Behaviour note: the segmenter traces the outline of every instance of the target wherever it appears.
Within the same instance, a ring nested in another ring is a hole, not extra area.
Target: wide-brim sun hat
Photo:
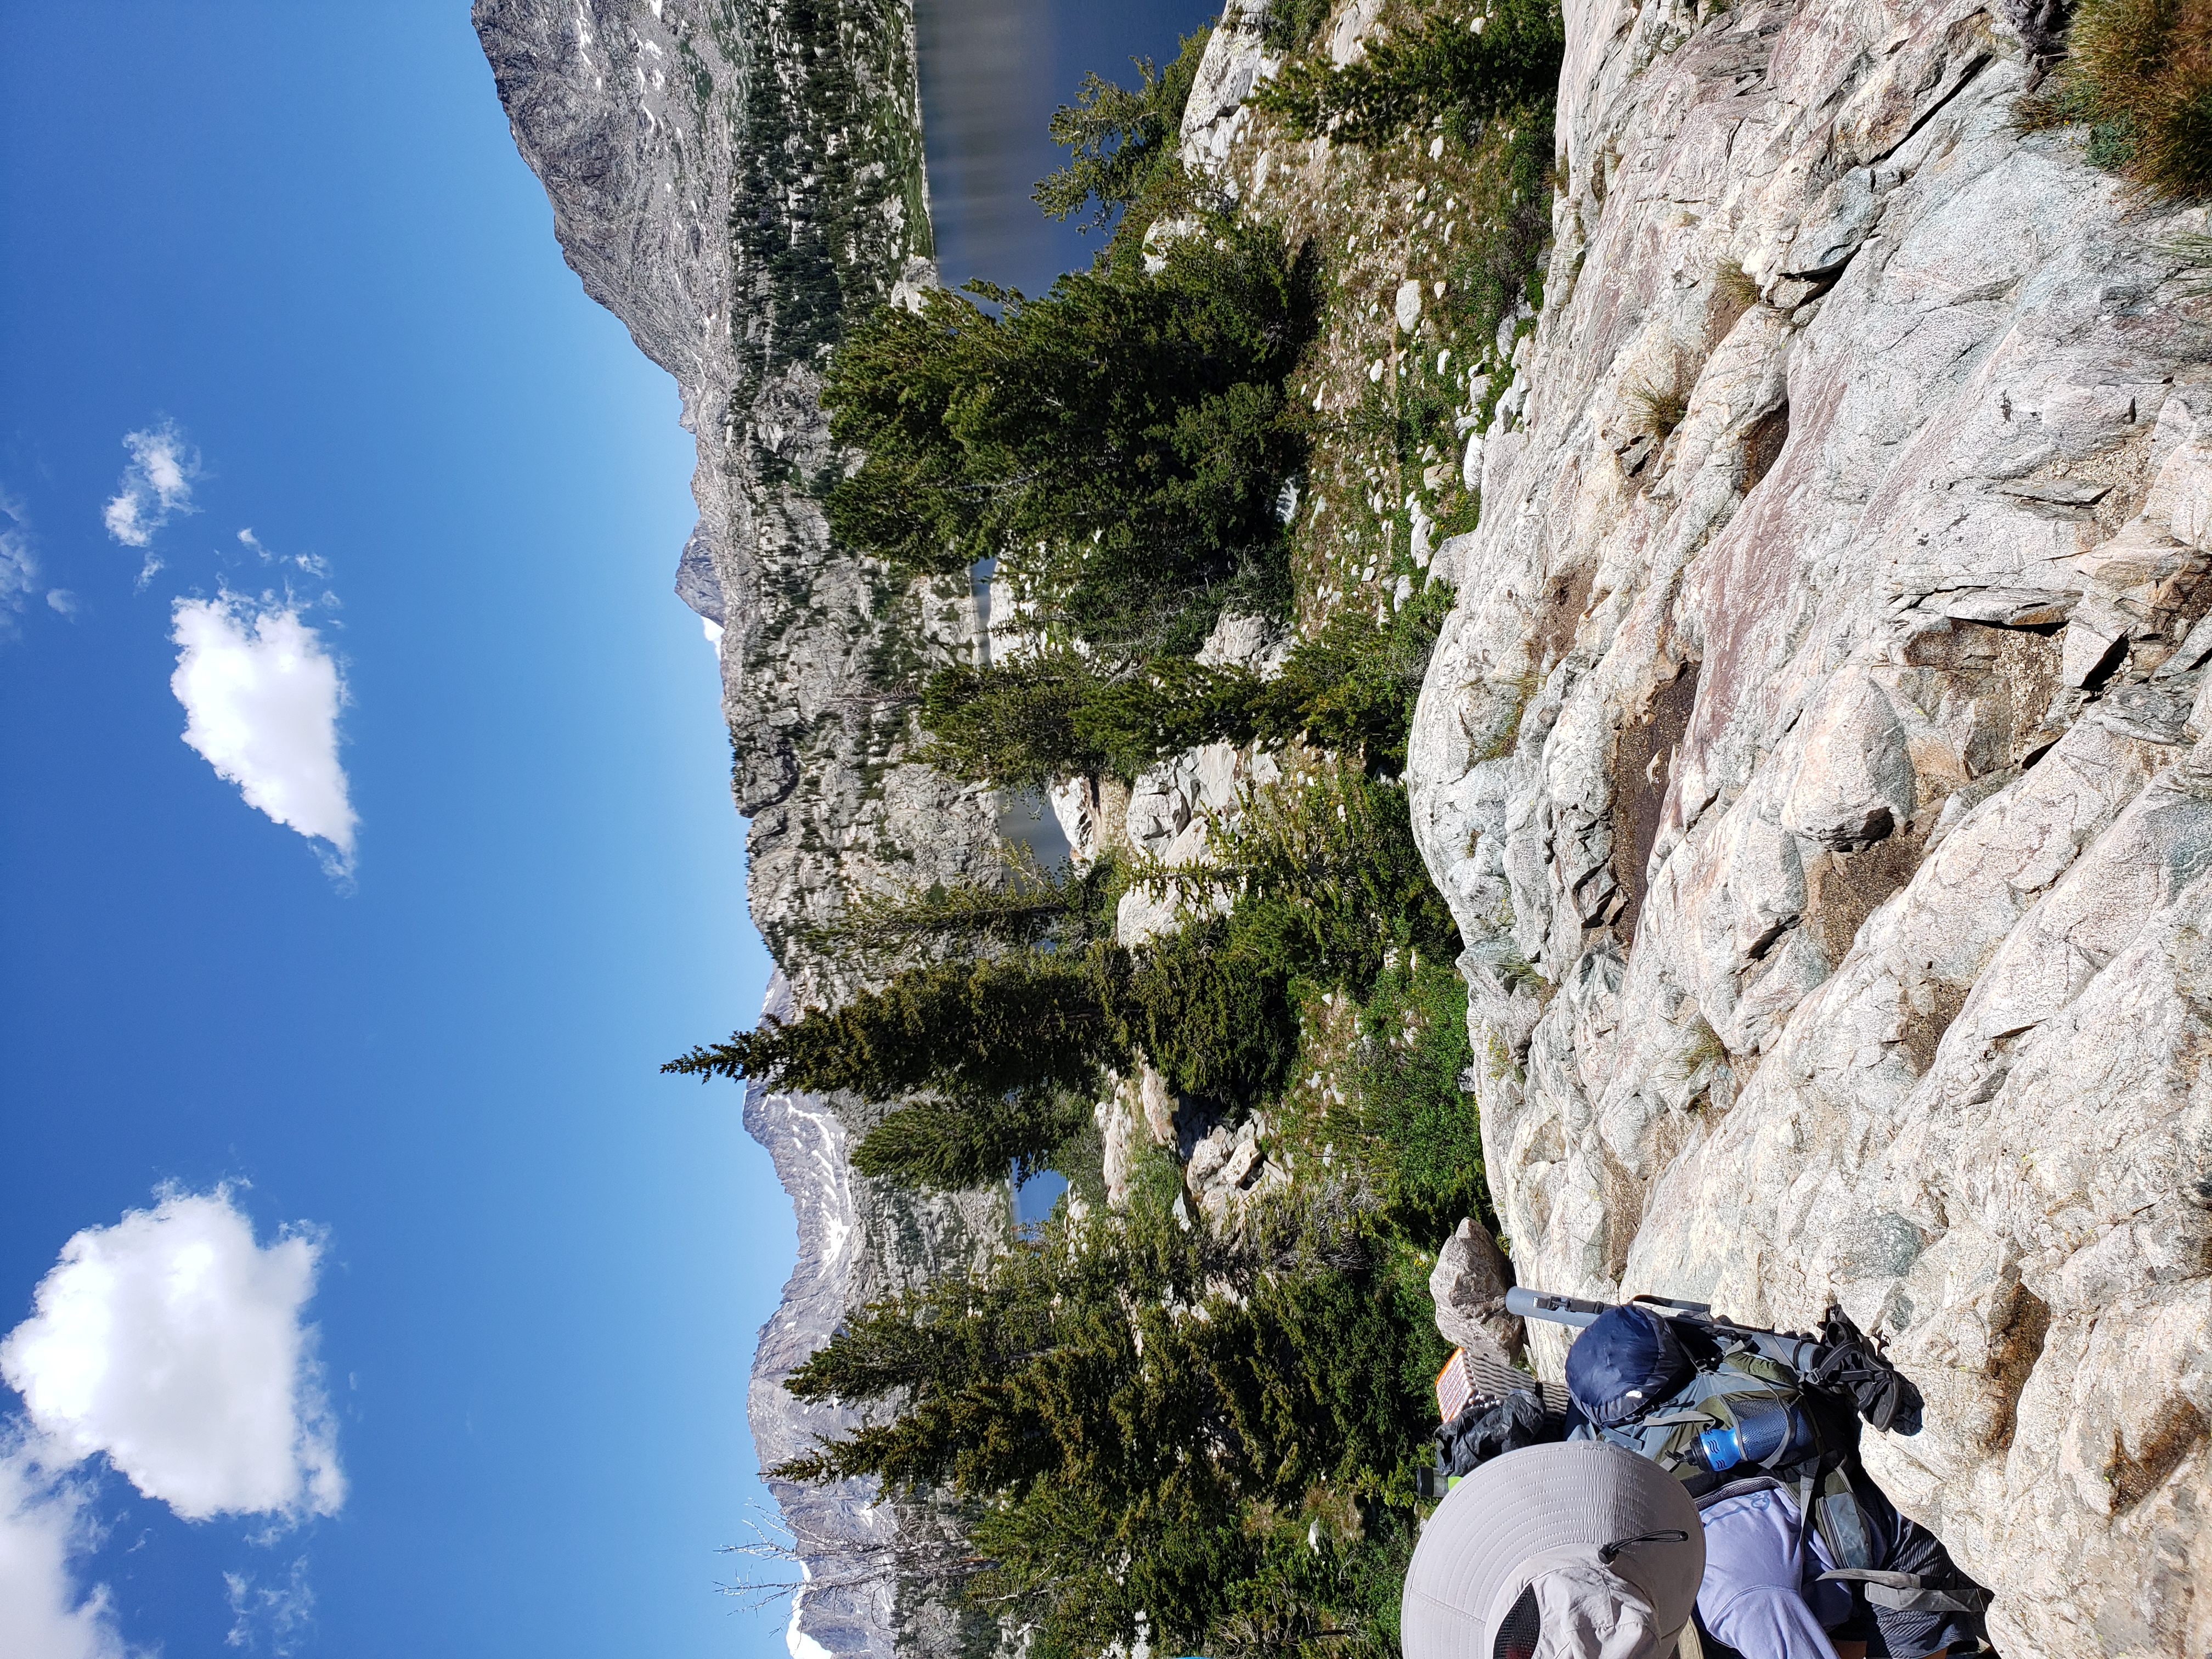
[[[1603,1441],[1583,1440],[1528,1447],[1493,1459],[1456,1484],[1423,1528],[1405,1582],[1401,1640],[1405,1659],[1667,1659],[1688,1622],[1705,1568],[1705,1543],[1697,1506],[1681,1483],[1646,1459]]]

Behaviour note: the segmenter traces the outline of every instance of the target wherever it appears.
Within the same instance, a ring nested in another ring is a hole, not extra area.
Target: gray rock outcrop
[[[852,314],[933,276],[909,13],[840,0],[811,8],[812,36],[794,35],[796,15],[757,0],[665,0],[653,8],[616,0],[477,0],[473,15],[519,148],[547,190],[562,252],[590,295],[623,319],[643,353],[674,376],[699,456],[693,487],[700,522],[681,553],[676,588],[694,610],[722,627],[723,714],[732,736],[732,795],[749,819],[749,896],[755,921],[805,1000],[850,989],[858,981],[838,963],[804,948],[802,929],[833,915],[848,891],[891,878],[956,878],[985,866],[998,808],[987,793],[906,762],[914,670],[984,649],[988,601],[966,580],[908,584],[831,545],[819,495],[845,466],[818,404],[821,355]]]
[[[1995,1595],[1992,1637],[2007,1656],[2201,1654],[2212,1644],[2212,1573],[2203,1547],[2212,1497],[2212,718],[2203,685],[2212,458],[2212,315],[2170,240],[2206,216],[2144,202],[2084,161],[2078,136],[2020,133],[2012,116],[2037,46],[1971,0],[1870,9],[1822,0],[1700,15],[1694,4],[1570,0],[1553,253],[1542,316],[1496,426],[1480,437],[1482,526],[1438,556],[1462,585],[1422,695],[1407,774],[1422,849],[1462,929],[1488,1170],[1521,1283],[1591,1297],[1648,1291],[1698,1298],[1755,1323],[1808,1326],[1832,1297],[1875,1332],[1929,1397],[1928,1428],[1912,1439],[1868,1434],[1869,1468]],[[1539,1370],[1558,1377],[1565,1332],[1531,1328]]]
[[[1194,1198],[1200,1210],[1216,1228],[1225,1227],[1251,1199],[1287,1186],[1289,1172],[1267,1155],[1265,1118],[1255,1115],[1235,1123],[1215,1123],[1189,1146],[1184,1173],[1187,1191]]]

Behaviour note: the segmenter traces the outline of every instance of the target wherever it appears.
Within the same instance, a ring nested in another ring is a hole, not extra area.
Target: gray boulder
[[[1514,1283],[1511,1266],[1492,1238],[1472,1218],[1464,1220],[1439,1251],[1429,1280],[1437,1331],[1453,1345],[1509,1364],[1520,1355],[1523,1346],[1523,1321],[1505,1310],[1504,1297]]]

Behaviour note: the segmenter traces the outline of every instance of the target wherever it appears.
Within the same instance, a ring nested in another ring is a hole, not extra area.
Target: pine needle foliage
[[[2084,0],[2074,15],[2064,58],[2043,88],[2021,102],[2020,118],[2028,131],[2081,124],[2087,128],[2087,156],[2092,164],[2124,174],[2152,196],[2191,200],[2212,194],[2212,0]]]
[[[1143,1053],[1176,1090],[1243,1111],[1279,1089],[1296,1051],[1297,1027],[1283,962],[1237,945],[1211,920],[1130,951],[1098,937],[1079,950],[1066,939],[1009,947],[985,957],[912,965],[836,1008],[811,1008],[787,1024],[769,1020],[721,1043],[696,1048],[661,1068],[678,1074],[757,1080],[822,1095],[843,1091],[894,1109],[863,1137],[852,1157],[860,1172],[906,1186],[970,1190],[1035,1171],[1081,1131],[1107,1071],[1128,1071]]]
[[[1411,950],[1441,957],[1453,954],[1456,927],[1427,878],[1413,834],[1409,806],[1403,785],[1368,776],[1352,768],[1324,763],[1301,787],[1283,786],[1254,796],[1236,823],[1218,826],[1206,862],[1181,877],[1187,885],[1200,881],[1233,902],[1226,926],[1233,945],[1258,958],[1281,962],[1288,973],[1317,986],[1363,989],[1374,981],[1395,952]]]
[[[1170,245],[1160,272],[1070,272],[1039,300],[979,282],[961,293],[932,289],[915,311],[887,307],[858,325],[828,370],[823,397],[836,438],[866,455],[826,500],[834,533],[905,574],[956,574],[993,558],[1042,633],[1114,651],[1190,655],[1225,603],[1273,615],[1288,605],[1288,544],[1273,507],[1283,481],[1301,469],[1305,447],[1301,413],[1282,383],[1314,329],[1319,296],[1313,257],[1287,254],[1274,231],[1218,216]]]
[[[836,1009],[811,1008],[789,1023],[768,1020],[719,1044],[698,1047],[661,1067],[666,1073],[746,1079],[820,1094],[848,1092],[872,1103],[895,1106],[853,1149],[853,1164],[861,1173],[905,1186],[966,1191],[1030,1175],[1083,1127],[1103,1071],[1130,1062],[1117,988],[1129,973],[1129,954],[1102,943],[1080,952],[1019,947],[981,958],[931,963],[901,970],[879,990],[863,990]]]
[[[981,668],[957,665],[940,670],[925,687],[921,716],[932,738],[919,757],[954,776],[1007,788],[1039,788],[1064,777],[1113,775],[1128,781],[1162,757],[1209,742],[1284,744],[1294,740],[1352,756],[1362,768],[1401,770],[1413,705],[1450,594],[1437,584],[1383,623],[1364,611],[1342,611],[1294,647],[1277,678],[1265,680],[1242,667],[1206,667],[1183,659],[1157,658],[1117,677],[1071,651],[1027,656]]]
[[[769,1020],[724,1042],[695,1048],[662,1068],[678,1074],[757,1079],[815,1094],[848,1091],[872,1102],[891,1102],[927,1090],[964,1102],[1088,1091],[1098,1070],[1121,1056],[1101,992],[1120,965],[1111,951],[1071,957],[1025,950],[981,959],[927,964],[896,975],[880,990],[862,990],[836,1010],[811,1009],[789,1024]]]
[[[1110,854],[1079,871],[1067,862],[1047,871],[1026,843],[1006,842],[1000,845],[1001,868],[991,878],[967,883],[915,884],[851,896],[836,920],[803,928],[799,935],[812,950],[856,955],[876,969],[890,968],[952,952],[974,953],[1010,946],[1080,951],[1112,933],[1114,905],[1124,880],[1120,865]]]
[[[1482,123],[1505,117],[1523,123],[1552,106],[1564,58],[1565,27],[1557,0],[1493,0],[1484,11],[1431,15],[1417,31],[1372,40],[1360,60],[1341,66],[1311,58],[1293,63],[1253,97],[1252,103],[1282,118],[1297,137],[1372,147],[1396,141],[1407,130],[1437,126],[1458,142],[1467,143]]]
[[[980,891],[927,895],[858,928],[907,945],[941,927],[949,944],[972,917],[1002,931],[982,957],[920,962],[834,1009],[818,1008],[691,1051],[663,1068],[679,1074],[744,1079],[895,1107],[855,1148],[854,1165],[871,1176],[933,1188],[975,1188],[1042,1165],[1077,1133],[1108,1070],[1128,1071],[1142,1054],[1176,1091],[1243,1112],[1280,1093],[1297,1056],[1299,1034],[1292,982],[1364,988],[1398,951],[1446,955],[1451,918],[1424,876],[1402,786],[1327,763],[1305,785],[1255,795],[1235,824],[1220,826],[1208,861],[1145,878],[1170,881],[1194,898],[1186,926],[1130,951],[1109,940],[1108,898],[1127,878],[1031,872],[1006,910]]]
[[[970,1504],[977,1570],[964,1599],[1036,1626],[1039,1659],[1133,1642],[1141,1618],[1173,1651],[1243,1651],[1257,1624],[1310,1637],[1345,1624],[1345,1603],[1363,1600],[1362,1541],[1329,1537],[1317,1561],[1300,1511],[1321,1483],[1371,1507],[1386,1535],[1395,1523],[1384,1503],[1405,1501],[1425,1402],[1393,1383],[1408,1358],[1385,1259],[1349,1194],[1339,1192],[1259,1210],[1234,1234],[1182,1225],[1158,1206],[1073,1222],[1061,1214],[975,1276],[947,1279],[861,1310],[786,1385],[804,1400],[896,1404],[896,1414],[817,1446],[774,1473],[805,1481],[872,1476],[896,1492],[947,1487]]]
[[[1085,75],[1073,105],[1058,107],[1048,124],[1053,142],[1069,151],[1070,161],[1036,185],[1032,197],[1048,216],[1063,221],[1088,209],[1081,229],[1108,230],[1126,210],[1164,184],[1180,180],[1179,138],[1185,106],[1212,31],[1210,27],[1180,39],[1179,54],[1162,70],[1148,58],[1131,58],[1139,77],[1136,87],[1124,87],[1091,72]]]
[[[858,1173],[902,1187],[945,1191],[979,1191],[1010,1179],[1017,1184],[1053,1164],[1065,1146],[1091,1122],[1091,1105],[1087,1093],[1030,1089],[997,1097],[953,1098],[925,1097],[888,1114],[852,1149],[851,1162]]]
[[[1252,947],[1231,918],[1200,919],[1143,947],[1116,1006],[1121,1033],[1132,1053],[1144,1053],[1175,1091],[1235,1107],[1249,1107],[1280,1091],[1297,1057],[1297,1014],[1288,995],[1288,963]]]

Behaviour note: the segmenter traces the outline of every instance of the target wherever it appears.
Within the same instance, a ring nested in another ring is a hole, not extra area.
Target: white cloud
[[[22,1395],[30,1419],[47,1438],[52,1457],[70,1463],[101,1452],[142,1492],[193,1521],[226,1513],[335,1514],[346,1490],[303,1307],[312,1295],[320,1241],[289,1230],[263,1249],[225,1188],[206,1195],[165,1192],[154,1210],[128,1212],[117,1225],[79,1231],[35,1291],[35,1313],[0,1342],[0,1375]]]
[[[37,587],[39,566],[33,550],[28,522],[21,502],[0,490],[0,636],[15,632],[14,616],[23,610],[25,600]]]
[[[314,577],[327,578],[330,574],[330,566],[327,561],[316,554],[282,555],[276,553],[259,539],[250,526],[237,532],[237,540],[249,550],[256,554],[264,563],[274,563],[295,568]]]
[[[258,1648],[258,1636],[266,1636],[270,1652],[278,1659],[288,1659],[311,1629],[315,1597],[307,1578],[307,1562],[303,1557],[294,1561],[286,1581],[274,1586],[258,1585],[252,1575],[225,1572],[226,1597],[234,1621],[225,1637],[226,1645],[253,1650]]]
[[[88,1546],[91,1528],[84,1493],[69,1481],[56,1482],[40,1464],[36,1444],[15,1435],[0,1444],[0,1651],[13,1659],[123,1659],[124,1647],[114,1625],[104,1586],[81,1595],[70,1569],[70,1559]]]
[[[200,459],[173,421],[165,419],[155,427],[126,434],[122,441],[132,458],[119,483],[118,492],[104,508],[103,519],[110,536],[125,545],[147,547],[154,534],[175,514],[192,513],[191,483],[201,473]]]
[[[57,588],[47,591],[46,597],[48,606],[63,616],[73,617],[78,614],[82,608],[81,601],[72,591]]]
[[[205,757],[221,777],[238,784],[247,804],[307,836],[322,839],[337,851],[331,866],[341,874],[350,870],[357,818],[349,804],[347,779],[338,759],[337,714],[346,697],[337,665],[290,603],[253,603],[227,592],[212,600],[176,600],[172,639],[181,648],[171,687],[189,716],[183,740]]]

